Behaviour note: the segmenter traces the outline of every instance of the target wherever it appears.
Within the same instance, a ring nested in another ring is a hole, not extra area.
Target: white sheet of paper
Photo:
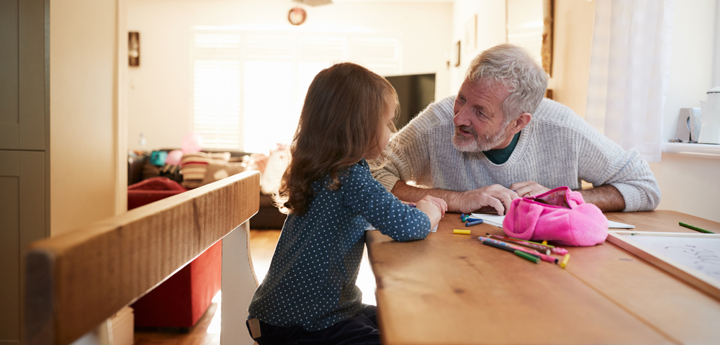
[[[482,219],[485,223],[496,226],[502,228],[502,224],[504,220],[505,216],[501,216],[488,214],[484,214],[472,213],[470,218]],[[607,221],[609,222],[609,228],[628,229],[636,228],[633,225],[611,221]]]
[[[609,224],[609,228],[627,229],[631,229],[636,227],[633,225],[617,222],[612,221],[608,220]]]
[[[640,234],[637,236],[623,236],[628,240],[664,255],[680,264],[704,273],[715,279],[720,281],[720,238],[714,237],[701,237],[695,236],[691,237],[661,236],[644,236]]]
[[[472,213],[470,218],[478,219],[482,219],[484,223],[496,226],[502,228],[502,225],[505,217],[497,215],[485,214]]]

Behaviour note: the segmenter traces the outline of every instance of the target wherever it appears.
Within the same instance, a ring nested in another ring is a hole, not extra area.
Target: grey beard
[[[499,132],[492,136],[486,135],[485,138],[481,139],[475,130],[469,126],[459,126],[463,130],[472,133],[475,140],[470,140],[455,132],[452,138],[452,142],[455,149],[461,152],[478,152],[491,150],[500,144],[504,139],[504,132],[508,125],[504,125]]]

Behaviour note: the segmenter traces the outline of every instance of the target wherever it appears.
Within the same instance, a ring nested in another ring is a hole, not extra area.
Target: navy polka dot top
[[[325,188],[331,180],[329,176],[314,182],[312,186],[316,193],[306,213],[301,216],[289,215],[284,225],[267,275],[256,291],[249,308],[250,315],[266,323],[281,327],[299,325],[308,331],[321,330],[357,314],[361,308],[361,292],[355,284],[365,242],[364,232],[368,223],[398,241],[406,241],[424,239],[430,231],[430,220],[424,212],[403,204],[372,177],[367,163],[364,159],[338,175],[342,186],[334,191]]]

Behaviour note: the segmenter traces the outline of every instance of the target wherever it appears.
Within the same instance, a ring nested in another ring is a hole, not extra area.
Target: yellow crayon
[[[568,262],[570,258],[570,254],[566,254],[563,259],[561,263],[560,264],[561,267],[564,268],[566,267]]]
[[[472,230],[458,229],[454,229],[454,234],[461,234],[470,235],[471,231]]]

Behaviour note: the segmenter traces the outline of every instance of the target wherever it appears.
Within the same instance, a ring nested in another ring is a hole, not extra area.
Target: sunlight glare
[[[217,308],[213,317],[207,329],[207,333],[214,334],[220,334],[221,330],[221,307],[222,291],[218,291],[218,293],[213,297],[212,302],[217,304]]]

